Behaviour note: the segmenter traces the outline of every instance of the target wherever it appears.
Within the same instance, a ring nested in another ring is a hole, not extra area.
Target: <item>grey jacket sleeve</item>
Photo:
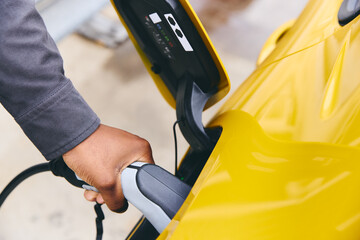
[[[80,143],[96,130],[100,123],[99,119],[72,85],[71,81],[64,76],[62,59],[54,42],[48,34],[43,22],[35,8],[33,0],[0,0],[0,102],[14,118],[29,138],[46,158],[50,160],[60,156]]]

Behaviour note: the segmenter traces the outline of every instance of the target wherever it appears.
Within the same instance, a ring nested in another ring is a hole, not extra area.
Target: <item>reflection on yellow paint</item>
[[[234,239],[355,239],[360,233],[360,222],[356,215],[360,210],[360,148],[324,143],[312,143],[278,140],[268,136],[258,123],[255,118],[247,113],[237,110],[224,113],[211,123],[211,125],[223,125],[223,133],[210,158],[184,205],[175,217],[174,221],[159,239]]]

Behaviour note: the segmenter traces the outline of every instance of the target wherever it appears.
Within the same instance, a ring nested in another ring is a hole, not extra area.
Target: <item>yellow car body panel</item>
[[[274,49],[261,63],[254,72],[236,91],[226,102],[212,120],[210,126],[222,126],[223,133],[185,203],[165,231],[160,235],[159,239],[339,239],[360,239],[360,62],[360,21],[359,16],[344,27],[339,26],[337,16],[342,0],[310,0],[304,11],[293,25],[279,41]]]
[[[360,21],[357,17],[353,22],[339,29],[322,41],[291,54],[284,54],[276,48],[273,52],[235,92],[223,106],[218,114],[233,110],[241,110],[249,113],[256,118],[267,134],[279,139],[291,141],[323,142],[353,146],[360,146],[360,130],[359,126],[360,120],[360,90],[359,85],[360,65]],[[297,35],[295,29],[290,29],[288,34],[292,33],[291,37],[286,35],[280,40],[278,48],[284,48],[294,40],[292,35]],[[322,2],[326,5],[334,4],[333,8],[338,10],[338,1],[315,1]],[[332,25],[339,24],[335,20]],[[296,22],[293,27],[300,26]],[[302,28],[298,31],[307,31]],[[317,31],[311,34],[316,35]]]
[[[282,25],[277,29],[271,35],[265,43],[258,57],[256,64],[258,66],[271,54],[276,47],[281,39],[293,26],[296,21],[296,19],[294,19],[287,22]]]
[[[256,120],[249,114],[237,110],[227,112],[217,118],[212,124],[223,126],[223,132],[214,150],[185,203],[167,228],[158,239],[275,239],[357,239],[360,235],[360,159],[360,149],[352,147],[321,143],[310,143],[281,141],[267,136]]]

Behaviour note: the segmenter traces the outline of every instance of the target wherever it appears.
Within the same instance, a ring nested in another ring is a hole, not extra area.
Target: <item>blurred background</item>
[[[111,5],[105,0],[37,0],[37,7],[44,19],[49,32],[56,41],[63,57],[66,74],[104,123],[126,130],[147,139],[151,143],[155,162],[169,171],[174,172],[174,144],[171,125],[175,122],[175,112],[160,95],[143,65]],[[95,215],[92,204],[85,201],[82,196],[82,190],[76,189],[63,180],[55,177],[50,173],[43,173],[26,180],[9,197],[0,210],[0,240],[17,239],[64,239],[68,240],[83,239],[95,239]],[[268,36],[279,26],[285,22],[298,16],[306,4],[307,0],[190,0],[209,34],[228,72],[232,85],[232,89],[229,95],[241,84],[254,69],[257,56]],[[1,107],[0,112],[0,191],[4,188],[9,181],[24,169],[45,160],[23,133],[9,114]],[[113,214],[105,208],[104,239],[124,239],[142,214],[131,206],[125,214]],[[188,146],[178,133],[179,145],[179,156],[182,157]],[[204,113],[204,124],[208,121],[222,102]]]

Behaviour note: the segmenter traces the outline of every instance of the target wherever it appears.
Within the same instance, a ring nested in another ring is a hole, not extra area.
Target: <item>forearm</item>
[[[1,0],[0,6],[0,100],[9,113],[14,117],[25,133],[47,159],[53,159],[73,148],[94,132],[100,122],[98,118],[75,89],[72,84],[64,75],[62,59],[54,42],[48,34],[41,18],[35,9],[33,1],[23,0]]]

